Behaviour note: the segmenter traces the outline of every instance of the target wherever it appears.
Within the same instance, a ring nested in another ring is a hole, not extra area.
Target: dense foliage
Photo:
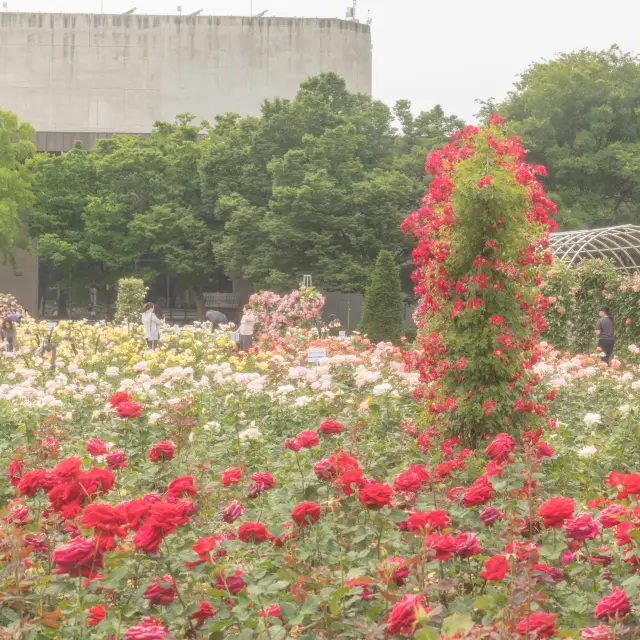
[[[147,290],[143,280],[135,278],[123,278],[118,283],[118,294],[116,302],[116,311],[115,318],[116,322],[129,324],[133,323],[137,324],[143,309]]]
[[[379,255],[371,278],[371,282],[366,290],[362,318],[358,328],[360,332],[366,334],[369,339],[376,343],[381,342],[387,342],[398,343],[403,332],[404,326],[404,300],[401,288],[399,273],[392,254],[387,251],[382,251]]]
[[[493,115],[488,128],[480,130],[472,126],[453,136],[451,143],[427,157],[427,170],[435,176],[421,207],[404,221],[403,228],[417,237],[419,245],[414,251],[416,294],[422,297],[415,317],[421,330],[415,362],[424,384],[423,395],[437,424],[446,425],[452,432],[475,444],[487,434],[533,428],[537,417],[546,413],[546,407],[538,402],[534,391],[538,379],[530,372],[538,357],[536,350],[538,335],[545,325],[541,312],[546,303],[540,291],[540,266],[551,261],[550,253],[538,250],[555,224],[551,218],[558,208],[547,199],[536,175],[544,174],[544,168],[524,163],[524,152],[517,138],[506,138],[502,118]]]
[[[342,341],[299,330],[264,342],[253,352],[238,355],[228,333],[204,328],[165,329],[156,352],[144,352],[142,336],[129,336],[126,327],[61,322],[53,334],[59,351],[55,373],[36,349],[47,332],[32,323],[20,328],[18,354],[0,356],[0,462],[9,479],[0,485],[0,592],[0,633],[18,640],[53,638],[108,640],[207,638],[323,640],[402,637],[530,640],[543,637],[632,640],[640,623],[638,476],[640,461],[637,433],[638,365],[602,371],[594,358],[563,360],[552,351],[535,367],[546,389],[558,391],[559,423],[517,441],[504,434],[474,451],[425,422],[411,395],[419,383],[416,373],[403,372],[401,353],[387,343],[375,347],[359,337]],[[306,366],[306,349],[324,346],[328,357],[315,367]]]
[[[0,264],[4,264],[7,260],[12,261],[12,250],[17,243],[23,247],[27,246],[25,242],[20,243],[22,228],[22,213],[31,206],[33,199],[30,178],[25,168],[25,161],[35,155],[36,149],[33,143],[35,136],[35,131],[32,126],[24,122],[20,122],[17,116],[10,112],[0,110]]]
[[[564,229],[597,227],[625,223],[640,223],[640,167],[638,159],[640,148],[640,114],[637,107],[640,96],[640,59],[634,55],[621,52],[616,46],[606,51],[583,50],[561,55],[554,59],[533,64],[522,76],[504,104],[498,108],[507,119],[513,132],[521,136],[533,162],[544,164],[550,173],[543,183],[560,207],[558,222]]]
[[[437,146],[461,123],[438,108],[413,118],[408,101],[398,103],[397,114],[403,125],[402,136],[393,128],[394,114],[378,100],[348,92],[344,81],[334,74],[324,74],[304,82],[294,100],[266,101],[260,117],[220,115],[213,124],[196,125],[188,114],[178,116],[175,123],[156,123],[150,137],[120,136],[101,141],[89,152],[78,145],[59,156],[41,155],[30,164],[36,202],[28,217],[30,231],[38,239],[45,287],[58,285],[66,296],[95,287],[108,306],[120,277],[169,275],[177,286],[188,287],[204,320],[206,289],[215,290],[220,273],[247,279],[257,287],[292,288],[309,272],[320,288],[363,292],[380,249],[392,249],[406,264],[411,247],[399,230],[399,223],[424,191],[424,175],[417,172],[418,158]]]
[[[603,260],[587,260],[577,266],[570,268],[561,264],[554,264],[545,276],[544,291],[549,303],[545,316],[549,328],[543,338],[558,348],[566,349],[572,352],[589,352],[595,348],[596,342],[594,332],[599,310],[602,306],[609,306],[614,315],[617,349],[625,349],[630,345],[640,342],[640,323],[637,318],[640,307],[640,279],[638,275],[624,275],[615,269],[610,262]]]

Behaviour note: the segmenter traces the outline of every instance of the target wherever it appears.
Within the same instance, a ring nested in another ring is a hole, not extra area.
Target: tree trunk
[[[195,285],[189,287],[189,290],[193,295],[195,301],[197,313],[197,317],[199,321],[206,321],[206,309],[204,293],[200,287]]]
[[[60,290],[57,302],[57,318],[68,318],[68,295],[64,290]]]
[[[114,313],[112,306],[113,299],[112,297],[113,289],[107,285],[103,290],[105,306],[106,320],[109,322],[113,321]]]

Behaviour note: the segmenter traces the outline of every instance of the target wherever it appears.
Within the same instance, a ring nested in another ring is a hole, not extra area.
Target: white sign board
[[[53,331],[55,328],[56,327],[56,323],[54,322],[49,322],[45,324],[45,328],[49,331]]]
[[[308,351],[308,363],[317,363],[324,358],[326,358],[326,349],[322,348],[310,348]]]
[[[345,339],[346,337],[346,331],[339,331],[339,338],[341,339]]]

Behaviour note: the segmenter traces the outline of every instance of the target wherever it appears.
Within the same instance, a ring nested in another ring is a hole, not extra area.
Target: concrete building
[[[330,70],[344,77],[351,91],[370,93],[372,85],[371,35],[369,26],[335,19],[261,18],[235,17],[62,14],[0,12],[0,109],[10,110],[35,127],[37,150],[58,153],[68,150],[77,139],[90,149],[98,139],[118,133],[148,134],[156,120],[171,121],[179,114],[189,112],[199,120],[213,121],[216,115],[229,112],[256,116],[265,98],[293,98],[304,79]],[[16,292],[23,305],[32,312],[37,308],[37,270],[34,256],[20,256],[21,276],[14,276],[11,270],[0,269],[0,291]]]
[[[260,18],[232,17],[5,13],[0,13],[0,107],[13,111],[36,128],[38,150],[57,152],[67,150],[77,138],[90,148],[97,138],[116,133],[148,133],[156,120],[172,121],[177,114],[188,112],[212,122],[216,115],[231,111],[245,115],[258,115],[263,99],[277,97],[292,98],[303,80],[324,71],[333,71],[344,77],[351,91],[370,93],[373,82],[370,26],[334,19]]]

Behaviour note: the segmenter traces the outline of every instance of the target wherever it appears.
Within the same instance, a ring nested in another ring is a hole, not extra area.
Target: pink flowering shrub
[[[308,329],[316,326],[321,320],[321,315],[324,304],[324,298],[314,287],[302,287],[282,296],[269,291],[252,295],[248,305],[257,318],[255,329],[256,335],[267,335],[271,337],[276,337],[291,328]]]
[[[4,319],[10,314],[15,313],[24,318],[25,313],[24,310],[13,295],[9,294],[4,294],[0,293],[0,319]]]

